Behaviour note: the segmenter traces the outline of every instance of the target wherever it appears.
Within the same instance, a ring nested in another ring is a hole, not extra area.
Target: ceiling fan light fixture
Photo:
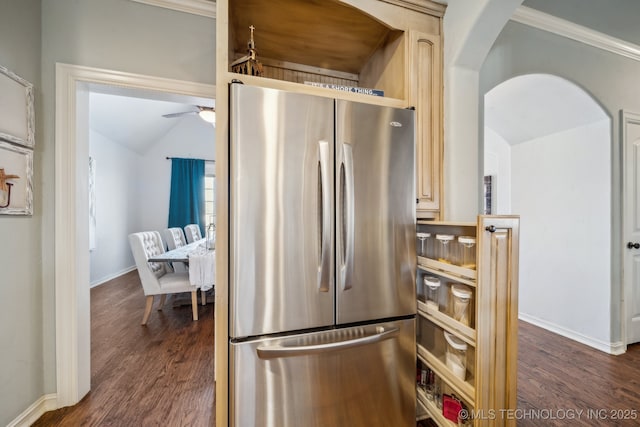
[[[199,117],[203,120],[209,123],[214,124],[215,124],[216,120],[215,110],[206,109],[202,109],[202,110],[198,112]]]

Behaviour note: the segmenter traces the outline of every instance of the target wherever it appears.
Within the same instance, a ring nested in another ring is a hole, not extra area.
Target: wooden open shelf
[[[457,321],[441,311],[430,308],[423,301],[418,301],[418,314],[443,329],[457,336],[470,345],[474,347],[476,346],[476,330]]]
[[[417,344],[417,354],[419,359],[434,371],[435,374],[439,377],[459,396],[473,406],[475,401],[475,389],[473,385],[474,378],[472,377],[468,378],[464,381],[454,375],[446,365],[443,359],[431,353],[421,345]]]
[[[234,36],[230,41],[230,47],[235,54],[241,56],[246,53],[250,25],[255,26],[255,42],[260,57],[343,72],[349,75],[358,75],[363,67],[380,48],[393,43],[402,33],[354,8],[338,2],[327,1],[273,0],[267,2],[259,0],[233,0],[230,4],[230,31]]]
[[[418,268],[424,271],[433,273],[439,276],[444,277],[475,288],[476,284],[477,272],[474,270],[453,265],[428,258],[418,256]]]
[[[417,397],[417,406],[422,408],[426,413],[428,417],[433,419],[439,426],[446,427],[457,427],[457,424],[445,418],[442,413],[442,410],[437,407],[434,401],[428,399],[425,392],[418,386],[416,391]]]
[[[251,25],[255,27],[254,38],[258,59],[263,65],[263,78],[288,81],[298,83],[312,82],[383,90],[385,97],[406,100],[408,84],[407,71],[407,48],[408,38],[405,31],[395,28],[357,8],[340,1],[260,0],[234,0],[229,2],[229,72],[231,62],[246,55]]]

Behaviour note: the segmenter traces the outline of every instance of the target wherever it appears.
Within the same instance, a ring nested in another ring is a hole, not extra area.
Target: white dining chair
[[[185,236],[182,229],[178,227],[174,227],[163,230],[163,237],[166,244],[168,250],[172,250],[187,245],[186,241]],[[187,266],[183,263],[179,262],[171,263],[171,264],[175,272],[188,272]]]
[[[202,239],[202,236],[201,231],[199,225],[195,224],[190,224],[186,226],[185,225],[184,230],[187,242],[190,243],[197,241]]]
[[[198,320],[197,288],[190,284],[188,272],[171,272],[166,262],[148,262],[149,258],[159,255],[165,252],[164,246],[159,231],[148,231],[129,234],[129,241],[146,299],[146,304],[142,322],[142,325],[146,325],[150,315],[155,296],[160,295],[160,303],[157,310],[161,310],[165,302],[166,295],[170,294],[191,292],[192,311],[193,321]]]

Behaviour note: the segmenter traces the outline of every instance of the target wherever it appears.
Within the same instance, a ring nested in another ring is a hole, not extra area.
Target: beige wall
[[[43,394],[44,373],[42,363],[43,343],[42,295],[40,257],[41,249],[41,222],[43,209],[41,203],[40,168],[42,156],[42,119],[36,116],[35,182],[34,216],[18,216],[0,215],[0,312],[2,316],[0,323],[0,419],[0,425],[6,425]],[[0,1],[0,64],[34,84],[36,108],[42,104],[42,93],[40,81],[40,0]]]
[[[215,20],[199,16],[163,9],[126,0],[22,0],[0,2],[0,64],[9,68],[35,84],[36,104],[35,196],[33,217],[0,217],[0,311],[3,315],[0,331],[0,425],[6,425],[42,396],[56,391],[55,361],[54,239],[54,152],[55,63],[59,62],[211,84],[215,84]]]

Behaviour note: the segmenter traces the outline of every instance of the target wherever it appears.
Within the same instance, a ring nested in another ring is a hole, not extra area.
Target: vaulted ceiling
[[[607,114],[588,93],[568,80],[548,74],[532,74],[517,77],[504,82],[493,89],[485,95],[485,125],[496,132],[512,145],[528,141],[536,138],[587,125],[608,118]]]
[[[164,114],[183,112],[196,112],[199,108],[194,104],[166,101],[141,97],[120,95],[92,92],[90,96],[90,128],[108,138],[142,155],[164,135],[179,123],[190,123],[194,126],[201,126],[205,124],[195,114],[171,118],[163,118]],[[213,106],[213,100],[208,100],[206,106]],[[200,100],[192,100],[185,97],[185,101],[196,101],[201,104]]]

